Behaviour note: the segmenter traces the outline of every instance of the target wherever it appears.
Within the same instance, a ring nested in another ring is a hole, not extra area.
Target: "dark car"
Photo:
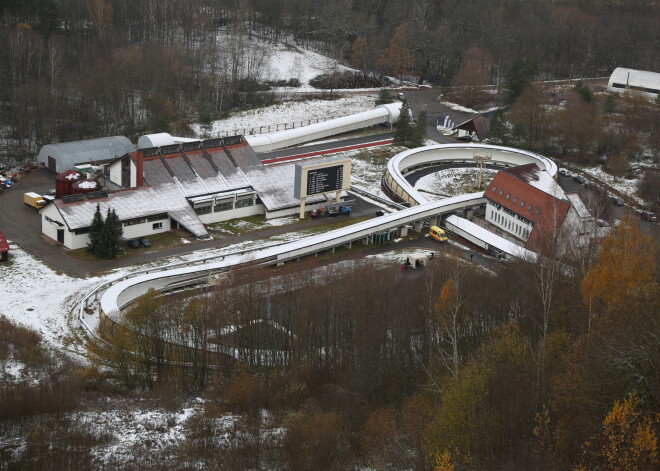
[[[135,239],[131,239],[126,241],[126,245],[131,248],[139,248],[140,246],[140,244],[138,240]]]
[[[584,184],[586,181],[586,180],[583,176],[579,175],[574,175],[573,178],[573,180],[580,184]]]
[[[656,222],[657,219],[655,214],[651,212],[647,211],[642,211],[641,214],[641,218],[644,220],[652,222]]]
[[[351,209],[349,206],[341,205],[340,207],[339,205],[339,210],[342,215],[350,215],[352,210]]]
[[[472,137],[469,135],[465,135],[457,137],[457,140],[467,142],[472,142]]]
[[[387,213],[383,210],[377,210],[376,212],[376,216],[383,216]]]
[[[617,206],[624,206],[624,200],[621,198],[616,196],[612,196],[611,199],[612,203]]]
[[[150,241],[147,238],[143,237],[139,239],[140,246],[141,245],[145,247],[150,247],[151,245]]]

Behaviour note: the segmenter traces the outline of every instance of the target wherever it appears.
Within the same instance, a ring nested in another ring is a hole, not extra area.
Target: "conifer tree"
[[[394,144],[406,146],[410,143],[412,131],[411,114],[409,105],[407,100],[404,98],[399,117],[396,123],[396,129],[393,140]]]
[[[411,147],[418,147],[422,146],[424,141],[426,137],[426,133],[427,115],[426,111],[422,111],[418,116],[415,121],[413,136],[413,138],[411,141]]]
[[[104,224],[104,223],[100,208],[100,204],[97,203],[96,210],[94,214],[92,222],[90,226],[89,235],[89,241],[87,249],[90,252],[98,256],[99,243]]]
[[[107,253],[109,258],[116,258],[120,253],[120,242],[123,232],[121,223],[114,209],[108,211],[105,222],[105,230],[107,233]]]

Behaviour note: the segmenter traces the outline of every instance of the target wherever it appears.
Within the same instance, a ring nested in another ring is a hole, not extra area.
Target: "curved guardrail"
[[[426,204],[430,201],[419,192],[406,180],[405,175],[419,169],[445,163],[475,163],[474,157],[476,153],[486,153],[493,159],[488,163],[503,166],[515,166],[533,163],[549,173],[553,178],[557,173],[558,167],[551,159],[535,153],[523,150],[501,146],[474,144],[439,144],[425,147],[411,149],[398,154],[389,161],[384,179],[389,191],[396,195],[410,205],[421,205]]]

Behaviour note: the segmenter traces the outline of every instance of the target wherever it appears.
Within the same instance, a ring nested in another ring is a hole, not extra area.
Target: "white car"
[[[397,97],[398,97],[399,100],[404,100],[405,98],[404,94],[402,93],[398,93]]]

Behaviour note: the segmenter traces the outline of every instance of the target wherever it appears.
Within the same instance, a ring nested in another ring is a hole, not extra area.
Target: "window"
[[[503,195],[504,191],[503,193],[503,190],[500,190],[499,193],[500,196]]]
[[[158,214],[150,216],[147,217],[147,221],[150,222],[162,220],[164,220],[168,218],[168,215],[165,213],[160,213],[162,214]]]
[[[233,200],[231,199],[225,199],[227,200],[216,201],[216,203],[214,207],[214,212],[219,212],[231,210],[233,209]]]
[[[134,225],[141,224],[146,222],[146,218],[135,218],[124,221],[123,222],[124,226],[129,226]]]
[[[517,203],[518,202],[518,198],[516,197],[513,198],[513,203]]]
[[[250,197],[242,197],[237,199],[235,206],[237,208],[248,207],[253,205],[254,201],[252,196],[248,196]]]
[[[537,216],[540,212],[541,211],[537,208],[535,211],[535,213]]]
[[[74,230],[74,234],[76,235],[80,235],[89,233],[90,229],[89,227],[84,227],[86,228],[82,228]]]
[[[210,202],[209,203],[202,206],[198,206],[194,208],[196,214],[200,215],[212,213],[212,206]]]
[[[520,207],[523,208],[524,208],[525,204],[525,202],[523,201],[520,202]]]
[[[534,206],[530,205],[528,207],[528,211],[532,211],[533,207]]]
[[[507,201],[509,198],[510,200],[510,196],[512,195],[508,194],[506,196]]]
[[[162,229],[163,225],[163,222],[153,223],[152,228],[153,230]]]
[[[497,186],[493,186],[491,189],[492,192],[495,192],[497,188],[495,187]]]

